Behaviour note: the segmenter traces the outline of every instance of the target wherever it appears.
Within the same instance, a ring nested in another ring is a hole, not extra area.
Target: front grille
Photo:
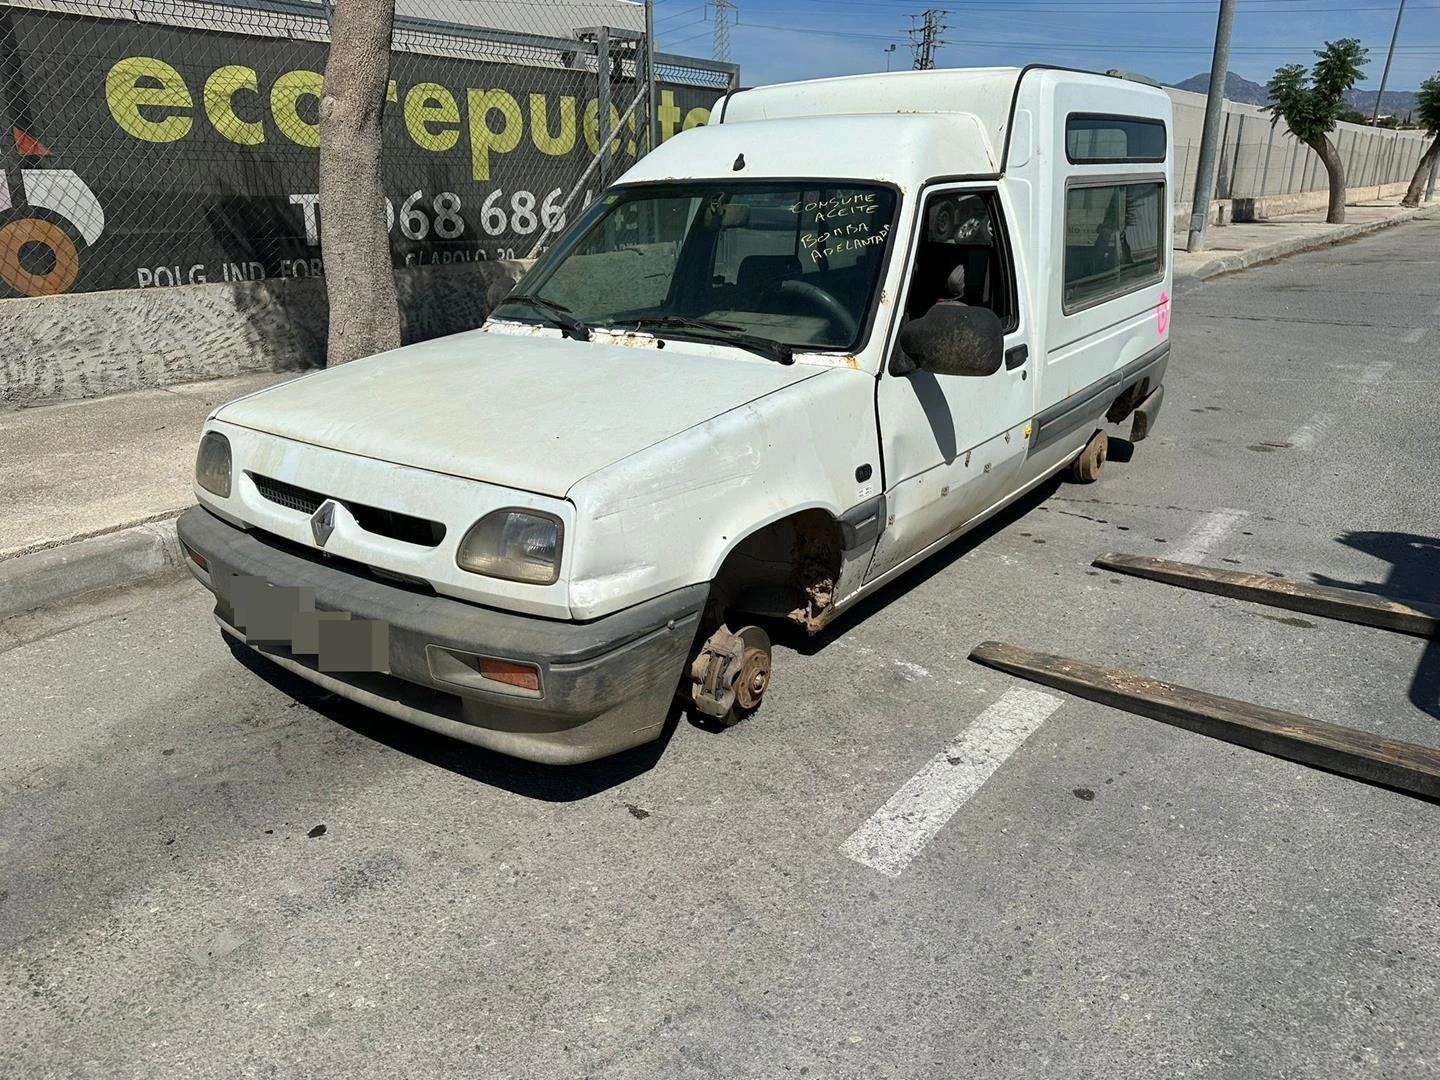
[[[334,500],[347,508],[361,528],[374,534],[425,547],[436,547],[444,540],[446,528],[443,523],[345,500]],[[248,473],[259,492],[266,500],[310,516],[314,514],[329,496],[255,473]]]
[[[262,496],[270,501],[308,515],[313,515],[323,503],[326,497],[315,492],[293,485],[257,474],[250,473],[251,478]]]
[[[422,579],[380,572],[374,567],[303,545],[262,529],[252,529],[249,534],[266,545],[309,562],[327,566],[338,567],[361,577],[408,591],[433,596],[437,595],[433,587]]]

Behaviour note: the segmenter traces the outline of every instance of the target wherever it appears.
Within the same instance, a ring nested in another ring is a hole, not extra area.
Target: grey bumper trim
[[[1167,341],[1113,372],[1048,407],[1036,415],[1034,432],[1029,453],[1033,453],[1092,421],[1098,423],[1104,417],[1110,406],[1121,394],[1144,378],[1150,378],[1153,385],[1158,385],[1163,378],[1171,344]]]
[[[657,735],[666,707],[678,684],[709,592],[708,584],[693,585],[588,623],[564,622],[504,612],[376,581],[288,550],[263,536],[241,530],[196,507],[182,514],[176,525],[182,543],[208,560],[209,574],[196,574],[216,595],[216,617],[232,636],[238,636],[226,591],[227,575],[252,575],[277,584],[312,589],[317,610],[346,612],[359,618],[383,621],[389,625],[389,674],[338,674],[319,671],[313,658],[270,643],[253,647],[314,682],[351,688],[346,696],[373,706],[377,698],[392,702],[384,711],[416,723],[420,712],[436,721],[425,726],[532,760],[573,762],[605,755]],[[523,698],[503,688],[488,691],[480,681],[439,679],[431,659],[435,648],[469,656],[488,656],[535,664],[540,670],[542,695]]]

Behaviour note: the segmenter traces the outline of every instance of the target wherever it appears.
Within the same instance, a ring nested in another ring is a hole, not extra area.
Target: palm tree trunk
[[[321,215],[321,244],[329,303],[328,367],[399,346],[400,323],[382,180],[381,157],[381,119],[386,97],[395,0],[338,0],[335,6],[330,50],[324,74],[324,88],[319,110],[320,121],[319,200]]]
[[[1321,135],[1309,144],[1321,159],[1327,171],[1329,187],[1329,200],[1326,222],[1332,224],[1343,224],[1345,220],[1346,186],[1344,163],[1335,146],[1327,136]]]
[[[1437,156],[1440,156],[1440,134],[1435,140],[1420,160],[1401,204],[1406,207],[1415,207],[1419,205],[1428,181],[1429,174]]]

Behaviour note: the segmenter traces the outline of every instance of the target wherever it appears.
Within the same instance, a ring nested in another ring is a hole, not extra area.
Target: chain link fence
[[[329,36],[329,0],[25,0],[0,6],[0,297],[321,274],[317,186],[318,109]],[[739,79],[736,66],[654,52],[646,44],[644,6],[622,0],[522,3],[512,0],[398,0],[384,126],[385,181],[396,266],[524,257],[653,144],[708,119],[710,106]]]

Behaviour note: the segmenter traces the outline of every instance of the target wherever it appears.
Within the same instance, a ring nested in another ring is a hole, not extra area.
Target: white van
[[[178,522],[192,572],[217,595],[216,615],[226,633],[307,679],[394,717],[523,758],[556,763],[586,761],[658,737],[677,691],[696,710],[728,725],[758,708],[771,676],[766,619],[786,619],[812,631],[1061,469],[1092,480],[1105,457],[1104,425],[1132,418],[1131,439],[1143,439],[1158,414],[1169,344],[1171,105],[1163,91],[1122,76],[1030,68],[906,72],[788,84],[736,92],[715,107],[712,123],[663,143],[592,203],[479,329],[393,351],[259,392],[218,409],[206,423],[197,460],[196,507]]]

